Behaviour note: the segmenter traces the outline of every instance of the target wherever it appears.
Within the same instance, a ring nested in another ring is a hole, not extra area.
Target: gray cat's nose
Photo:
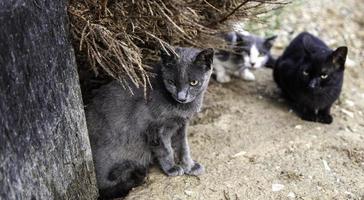
[[[187,93],[183,91],[179,92],[177,94],[177,100],[181,102],[186,102],[187,100]]]

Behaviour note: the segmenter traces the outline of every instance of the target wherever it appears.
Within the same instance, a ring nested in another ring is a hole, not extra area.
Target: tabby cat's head
[[[270,55],[270,51],[277,36],[267,37],[269,38],[263,38],[258,36],[252,35],[239,35],[238,40],[238,44],[241,44],[240,47],[243,50],[244,62],[245,67],[253,68],[254,69],[262,67],[266,64],[268,60]]]

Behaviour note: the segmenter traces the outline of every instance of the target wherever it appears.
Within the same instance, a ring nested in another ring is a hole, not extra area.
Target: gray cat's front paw
[[[203,166],[197,162],[194,162],[194,165],[189,169],[185,171],[185,174],[191,175],[195,175],[195,176],[203,174],[204,172],[205,171]]]
[[[165,173],[169,176],[179,176],[184,174],[184,171],[182,167],[177,165],[176,165],[171,168],[165,171]]]

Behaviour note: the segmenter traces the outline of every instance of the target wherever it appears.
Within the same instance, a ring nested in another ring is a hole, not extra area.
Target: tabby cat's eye
[[[305,70],[303,72],[304,77],[305,75],[306,77],[309,73]]]
[[[323,79],[325,79],[329,76],[326,74],[322,74],[321,77]]]
[[[193,80],[191,81],[190,82],[191,87],[192,86],[196,86],[199,82],[198,80]]]
[[[169,79],[168,82],[170,84],[174,84],[174,81],[171,79]]]

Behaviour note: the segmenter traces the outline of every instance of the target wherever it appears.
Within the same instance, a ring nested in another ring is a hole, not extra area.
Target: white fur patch
[[[242,78],[247,81],[254,81],[255,79],[255,77],[253,73],[248,69],[244,69],[243,73],[242,74]]]
[[[254,43],[251,47],[250,52],[249,63],[245,62],[245,63],[249,65],[245,65],[248,67],[255,68],[253,69],[259,68],[265,65],[268,60],[268,56],[265,55],[261,56],[258,49]]]
[[[268,56],[261,56],[257,58],[257,62],[256,60],[254,67],[253,65],[252,68],[256,68],[254,69],[262,67],[266,64],[268,60]]]
[[[256,63],[258,59],[259,55],[259,51],[255,44],[253,44],[250,49],[250,62],[252,63]]]

